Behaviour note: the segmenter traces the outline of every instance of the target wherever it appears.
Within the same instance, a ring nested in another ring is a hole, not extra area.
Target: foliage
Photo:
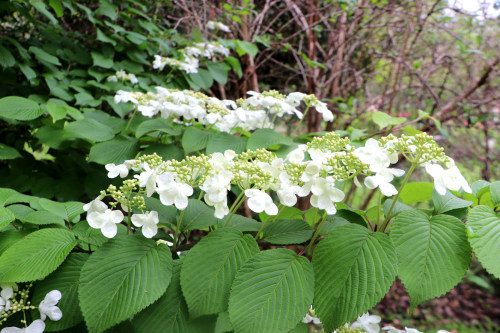
[[[271,90],[261,92],[242,90],[250,96],[226,96],[239,78],[246,81],[264,46],[275,42],[267,35],[236,38],[233,31],[248,26],[250,1],[244,7],[222,5],[230,27],[216,21],[188,32],[176,31],[166,18],[172,5],[157,2],[52,0],[27,2],[10,1],[0,8],[6,19],[0,43],[0,63],[4,77],[0,101],[2,180],[0,191],[0,273],[2,326],[18,325],[21,314],[49,331],[79,329],[92,332],[120,329],[130,331],[194,331],[277,332],[304,329],[302,321],[312,305],[326,332],[344,326],[375,306],[399,276],[411,298],[412,307],[451,290],[467,272],[472,254],[498,279],[500,272],[498,264],[500,183],[480,180],[470,185],[433,137],[410,125],[441,124],[432,112],[420,112],[412,122],[377,111],[369,115],[369,125],[345,130],[303,133],[303,120],[336,121],[329,105],[313,94]],[[293,48],[310,69],[328,69],[318,59]],[[374,123],[381,132],[402,128],[406,134],[371,138]],[[333,9],[331,23],[357,11],[344,6],[339,14]],[[45,322],[44,306],[54,313],[61,309],[63,318]],[[430,174],[434,183],[409,181],[418,172]],[[366,198],[365,205],[357,205],[349,188]],[[63,295],[58,303],[46,298],[56,289]],[[390,167],[405,160],[406,170]],[[324,37],[319,29],[315,33],[320,40]],[[341,102],[334,109],[340,114]]]

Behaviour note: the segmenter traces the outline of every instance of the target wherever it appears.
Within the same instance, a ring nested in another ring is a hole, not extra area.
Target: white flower
[[[303,93],[299,92],[292,92],[286,97],[285,102],[287,102],[289,104],[294,107],[299,106],[304,97],[308,96],[307,95]]]
[[[397,153],[390,153],[384,148],[380,147],[378,141],[372,138],[365,143],[365,147],[356,148],[353,153],[364,163],[369,165],[371,171],[377,172],[390,166],[391,162],[393,164],[398,161],[398,157]]]
[[[366,313],[361,316],[354,322],[351,324],[351,328],[359,328],[364,330],[368,333],[376,333],[380,332],[380,329],[379,324],[381,320],[381,317],[375,315],[371,315],[368,313]]]
[[[139,180],[139,186],[142,187],[146,187],[147,195],[149,197],[154,193],[157,175],[157,171],[159,167],[157,167],[153,169],[152,170],[146,162],[144,165],[144,170],[146,170],[139,175],[137,175],[133,176]]]
[[[449,169],[443,169],[443,167],[437,164],[425,163],[425,168],[426,172],[434,178],[434,185],[436,190],[440,195],[444,195],[446,193],[446,189],[457,191],[461,188],[468,193],[473,193],[469,185],[456,166],[452,165]]]
[[[133,84],[137,84],[139,82],[137,78],[134,74],[129,74],[128,77],[129,81]]]
[[[319,318],[311,316],[308,312],[305,317],[302,320],[302,322],[307,324],[311,322],[315,325],[321,325],[321,322]]]
[[[289,153],[288,154],[286,158],[286,160],[292,163],[302,163],[305,157],[305,152],[307,149],[307,145],[299,145],[298,147]]]
[[[113,163],[109,163],[111,164],[106,164],[105,167],[108,172],[108,178],[116,178],[119,174],[121,178],[127,177],[129,170],[126,164],[122,164],[116,165]]]
[[[163,70],[167,63],[165,60],[165,58],[163,58],[159,55],[155,55],[154,57],[153,68],[156,69]]]
[[[324,178],[316,178],[312,184],[311,189],[312,194],[310,201],[312,206],[320,209],[324,209],[330,215],[335,214],[336,212],[335,202],[339,202],[343,200],[345,196],[344,192],[339,189],[335,187],[335,180],[330,176]]]
[[[378,171],[375,176],[369,176],[365,178],[364,182],[366,187],[373,189],[379,187],[380,191],[386,196],[389,197],[394,195],[398,192],[396,188],[390,182],[393,180],[394,176],[399,177],[404,174],[404,170],[392,168],[386,168]]]
[[[326,103],[321,102],[317,101],[319,102],[316,102],[314,106],[315,106],[317,112],[321,113],[323,115],[323,119],[327,122],[330,122],[334,120],[334,116],[332,112],[328,109]]]
[[[100,229],[104,236],[108,238],[113,238],[117,233],[117,228],[116,224],[120,223],[124,218],[124,214],[120,211],[112,211],[111,209],[107,209],[103,212],[95,211],[87,214],[87,219],[88,223],[91,227],[96,229]]]
[[[157,225],[159,222],[158,214],[155,210],[144,214],[134,214],[131,219],[133,224],[138,227],[142,227],[142,234],[147,238],[151,238],[157,234],[158,229]]]
[[[62,297],[61,292],[57,290],[52,290],[45,296],[44,300],[40,303],[39,308],[41,319],[45,320],[47,316],[52,320],[57,321],[62,318],[62,313],[60,309],[56,305]]]
[[[7,311],[10,309],[11,303],[9,300],[13,295],[13,288],[12,286],[2,285],[2,290],[0,293],[0,313],[3,311]]]
[[[405,330],[399,330],[392,326],[386,326],[381,329],[390,333],[423,333],[417,330],[417,329],[405,327]],[[449,332],[444,330],[440,330],[436,333],[449,333]]]
[[[260,213],[264,211],[269,215],[278,215],[278,209],[269,195],[261,190],[255,189],[245,189],[245,194],[248,198],[248,205],[251,210],[257,213]]]
[[[163,204],[168,206],[175,205],[176,209],[183,210],[188,206],[188,197],[193,194],[193,189],[190,185],[183,183],[175,181],[175,176],[170,173],[165,173],[158,176],[156,180],[158,185],[156,188],[156,190],[159,195],[160,199]]]
[[[41,333],[43,332],[45,328],[45,324],[43,320],[39,319],[37,319],[32,322],[29,326],[25,328],[7,327],[1,330],[0,333]]]
[[[101,195],[97,197],[97,198],[90,202],[84,205],[83,208],[88,214],[92,212],[97,212],[102,213],[107,209],[108,209],[107,205],[103,202],[100,200],[104,197]]]

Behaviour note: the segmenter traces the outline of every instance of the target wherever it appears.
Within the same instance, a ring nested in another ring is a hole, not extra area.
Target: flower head
[[[45,328],[45,324],[43,320],[39,319],[37,319],[32,322],[29,326],[25,328],[9,327],[3,328],[0,332],[1,333],[41,333],[43,332]]]
[[[131,219],[133,224],[138,227],[142,227],[142,232],[145,237],[151,238],[157,234],[158,229],[157,225],[159,222],[158,214],[155,210],[144,214],[134,214]]]
[[[40,315],[42,320],[45,320],[47,316],[54,321],[59,321],[62,317],[62,313],[60,309],[55,305],[58,303],[62,296],[61,292],[57,290],[51,290],[45,297],[42,301],[39,306]]]
[[[114,211],[110,209],[106,209],[104,212],[100,212],[96,211],[87,214],[87,221],[91,227],[96,229],[100,229],[104,236],[108,238],[113,238],[117,233],[117,224],[123,221],[124,217],[123,213],[120,211]]]
[[[380,332],[380,328],[379,324],[381,320],[381,317],[375,315],[371,315],[368,313],[366,313],[359,317],[358,317],[356,321],[355,321],[351,324],[351,328],[359,328],[364,330],[368,333],[376,333]]]
[[[269,215],[278,215],[278,209],[269,195],[263,191],[256,189],[245,189],[245,194],[248,198],[248,205],[251,210],[257,213],[265,212]]]

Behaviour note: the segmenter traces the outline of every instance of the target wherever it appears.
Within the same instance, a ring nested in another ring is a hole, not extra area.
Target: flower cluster
[[[45,328],[45,321],[47,317],[54,321],[59,321],[62,317],[62,311],[56,306],[62,296],[59,290],[51,290],[41,302],[38,307],[41,319],[34,320],[28,327],[25,320],[20,320],[26,326],[25,328],[9,327],[3,328],[0,333],[12,333],[16,332],[37,333],[42,333]],[[1,285],[2,289],[0,295],[0,323],[7,320],[9,316],[17,312],[35,309],[36,307],[32,305],[30,301],[28,301],[29,291],[32,285],[30,284],[26,289],[18,291],[13,291],[17,289],[17,285]]]
[[[229,49],[218,42],[214,41],[207,41],[209,42],[195,43],[179,51],[182,53],[182,60],[168,57],[163,57],[159,55],[155,55],[153,64],[153,68],[156,69],[163,70],[167,65],[172,68],[178,69],[187,73],[197,73],[199,66],[199,58],[203,57],[209,59],[210,59],[218,55],[221,55],[225,57],[229,56]]]
[[[118,80],[125,81],[129,81],[133,84],[137,84],[139,82],[135,74],[127,73],[123,70],[119,70],[121,71],[117,71],[115,75],[109,76],[107,79],[107,81],[112,82],[118,82]]]
[[[228,32],[230,31],[229,27],[224,24],[220,22],[210,21],[208,21],[206,25],[206,28],[209,30],[220,30],[224,32]]]
[[[228,196],[232,187],[240,190],[236,203],[241,203],[244,198],[248,198],[248,207],[255,213],[264,212],[269,215],[277,215],[279,210],[275,200],[281,205],[290,207],[296,205],[298,197],[310,197],[311,205],[331,215],[336,213],[336,204],[344,199],[343,185],[352,180],[357,186],[361,186],[357,178],[363,175],[365,186],[371,189],[378,187],[382,194],[389,197],[398,193],[391,181],[394,177],[401,177],[405,171],[389,167],[397,162],[400,154],[405,156],[415,165],[429,166],[450,161],[430,136],[423,134],[411,137],[400,137],[388,136],[378,141],[374,139],[368,140],[364,147],[354,148],[348,138],[343,138],[332,131],[321,137],[317,137],[307,144],[300,145],[283,159],[264,149],[259,149],[238,154],[230,150],[209,155],[189,156],[180,161],[174,160],[164,161],[155,154],[141,157],[135,160],[129,160],[120,165],[106,164],[109,178],[128,176],[130,170],[136,172],[133,179],[127,179],[119,189],[112,185],[97,198],[84,206],[90,227],[101,229],[104,235],[110,238],[116,235],[116,224],[122,222],[125,217],[121,210],[113,210],[119,204],[130,216],[132,207],[143,213],[131,215],[130,222],[137,227],[142,227],[144,236],[152,237],[157,233],[158,215],[156,211],[145,211],[144,196],[149,197],[156,193],[165,206],[174,206],[179,210],[186,209],[189,197],[198,189],[202,191],[204,202],[215,209],[214,216],[221,219],[237,209],[238,205],[228,206]],[[109,207],[102,200],[106,195],[113,199]],[[456,183],[450,184],[446,181],[442,185],[451,189],[456,188]],[[460,186],[468,187],[466,182]]]
[[[303,100],[306,107],[306,112],[311,106],[323,114],[323,118],[327,121],[333,121],[333,113],[327,108],[325,103],[321,102],[313,95],[307,95],[295,92],[286,96],[273,90],[260,93],[249,91],[250,98],[235,101],[229,100],[220,100],[214,97],[210,97],[202,93],[185,90],[166,89],[161,87],[156,87],[157,93],[132,92],[120,90],[115,96],[115,103],[126,102],[131,102],[136,105],[137,110],[147,117],[154,117],[158,115],[163,118],[188,125],[197,122],[209,127],[214,127],[220,131],[230,133],[237,128],[249,131],[261,128],[272,128],[274,121],[277,117],[281,118],[287,115],[302,119],[303,114],[298,108]]]

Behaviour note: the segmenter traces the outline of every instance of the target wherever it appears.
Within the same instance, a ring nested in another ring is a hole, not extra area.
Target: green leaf
[[[277,132],[272,129],[259,129],[252,133],[252,134],[248,140],[246,148],[250,150],[255,150],[261,148],[267,148],[274,145],[280,144],[289,145],[293,143],[292,139],[281,134]]]
[[[93,65],[99,67],[105,68],[108,69],[112,67],[113,65],[113,59],[107,58],[103,54],[96,52],[91,52],[91,54],[93,61]]]
[[[193,127],[188,127],[184,132],[182,139],[182,146],[186,154],[206,148],[209,140],[209,139],[216,134],[213,132],[201,130]]]
[[[327,216],[327,217],[321,227],[320,232],[319,230],[319,235],[324,235],[328,233],[337,227],[351,223],[348,220],[342,217],[337,216],[333,215],[334,216]]]
[[[61,0],[49,0],[49,4],[52,8],[58,17],[62,17],[63,15],[63,8],[61,2]]]
[[[243,74],[242,70],[241,65],[238,59],[234,58],[236,57],[227,57],[223,60],[229,63],[238,76],[238,78],[241,78]]]
[[[199,321],[195,320],[190,320],[187,306],[182,293],[180,282],[180,275],[182,260],[174,260],[172,278],[170,285],[164,295],[157,301],[134,317],[132,321],[132,324],[136,332],[160,333],[169,332],[181,333],[202,332],[210,331],[210,329],[203,320]]]
[[[4,252],[0,258],[0,282],[5,283],[33,281],[44,278],[58,267],[63,261],[76,244],[76,240],[71,232],[61,229],[48,228],[35,231],[13,245]]]
[[[215,224],[219,221],[214,216],[214,209],[210,207],[203,202],[199,200],[193,199],[188,199],[188,205],[185,211],[181,225],[181,229],[182,231],[206,228]]]
[[[284,245],[291,244],[300,244],[305,242],[311,238],[314,230],[307,222],[302,219],[279,219],[272,222],[268,222],[265,226],[263,232],[264,240],[272,244]]]
[[[245,217],[241,215],[236,214],[231,217],[227,226],[225,227],[233,228],[242,231],[258,231],[262,225],[262,223],[250,218]],[[229,218],[229,215],[222,218],[224,219],[219,220],[218,227],[223,228]]]
[[[20,62],[16,63],[18,64],[19,68],[28,80],[32,80],[32,79],[36,78],[37,75],[35,71],[28,65],[24,63]]]
[[[470,201],[464,200],[457,197],[453,195],[450,191],[446,191],[445,195],[439,195],[434,189],[432,193],[432,198],[434,205],[434,210],[436,214],[443,214],[457,209],[469,207],[473,203]]]
[[[7,249],[15,243],[25,238],[30,232],[30,231],[26,229],[24,230],[9,230],[2,232],[0,232],[0,255],[4,253]]]
[[[17,150],[13,148],[0,143],[0,160],[4,160],[15,159],[21,157],[21,155]]]
[[[43,63],[46,63],[58,66],[62,65],[61,64],[58,58],[37,47],[33,46],[29,47],[29,52],[33,53],[38,60]]]
[[[399,269],[398,274],[411,298],[411,312],[421,302],[441,295],[452,289],[464,276],[469,266],[471,258],[471,251],[468,243],[464,224],[457,218],[447,215],[438,215],[431,218],[422,211],[414,209],[402,212],[397,216],[391,229],[390,236],[394,243],[399,260]]]
[[[400,213],[406,210],[412,209],[413,208],[398,201],[397,201],[392,210],[390,218],[394,217]],[[394,201],[393,199],[387,199],[384,203],[383,208],[383,212],[386,217],[389,212],[389,210],[392,205]]]
[[[409,183],[405,185],[405,186],[401,192],[400,197],[405,205],[406,204],[417,202],[422,202],[427,201],[432,199],[432,192],[434,187],[434,183],[418,182],[412,182],[414,183]]]
[[[181,148],[175,145],[169,144],[164,144],[158,143],[160,144],[153,144],[149,146],[141,152],[141,155],[149,155],[155,153],[161,157],[165,161],[173,159],[180,160],[184,158],[184,154]]]
[[[380,129],[383,129],[389,126],[397,125],[405,122],[407,118],[399,117],[393,117],[383,112],[377,111],[372,113],[372,120],[378,125]]]
[[[49,114],[53,119],[53,123],[65,117],[67,113],[67,108],[61,105],[57,105],[53,103],[47,103],[46,107]]]
[[[236,46],[236,51],[240,57],[241,56],[247,54],[248,54],[253,58],[255,57],[258,52],[258,48],[255,44],[245,41],[239,40],[235,40]]]
[[[25,216],[24,217],[23,221],[25,222],[40,225],[57,224],[65,227],[65,223],[63,218],[58,215],[48,211],[43,211],[39,210],[41,211],[34,211],[29,213]]]
[[[2,45],[0,43],[0,65],[4,68],[6,68],[14,66],[16,63],[16,61],[14,57],[10,51]]]
[[[110,163],[120,164],[121,163],[128,159],[132,159],[136,156],[139,149],[139,141],[133,138],[124,135],[120,135],[111,140],[96,144],[90,150],[89,157],[89,161],[104,165]]]
[[[476,256],[486,270],[497,278],[500,278],[500,263],[499,259],[500,247],[500,219],[490,207],[481,205],[474,208],[470,212],[466,224],[469,230],[469,241]]]
[[[7,205],[14,203],[29,203],[29,202],[33,197],[26,195],[20,193],[12,189],[6,188],[0,188],[0,205],[4,206]]]
[[[224,85],[227,83],[228,73],[231,68],[230,66],[223,62],[209,62],[208,64],[207,62],[207,67],[210,73],[214,80]]]
[[[287,332],[295,327],[306,314],[313,300],[314,290],[314,276],[312,264],[304,257],[298,255],[289,249],[274,249],[257,253],[239,269],[234,280],[229,300],[229,313],[235,332]]]
[[[100,100],[96,99],[90,94],[86,92],[82,91],[83,92],[80,92],[75,95],[76,101],[76,105],[88,106],[95,107],[101,104],[103,102]]]
[[[7,226],[8,225],[15,220],[15,215],[8,209],[2,206],[0,206],[0,230]]]
[[[80,306],[88,328],[90,332],[101,332],[129,318],[154,302],[165,292],[170,282],[172,273],[172,260],[169,248],[165,245],[158,245],[152,240],[136,235],[123,235],[110,240],[93,253],[82,268],[79,289]]]
[[[38,103],[26,98],[14,96],[8,96],[0,99],[0,117],[18,120],[31,120],[35,119],[39,117],[43,114],[43,110],[39,107]]]
[[[353,320],[376,305],[387,292],[394,281],[397,273],[397,257],[392,243],[388,235],[377,232],[372,232],[366,228],[356,224],[349,224],[335,228],[318,244],[314,251],[312,262],[316,276],[315,296],[313,306],[322,322],[326,331],[330,331],[344,324]]]
[[[177,136],[181,134],[180,128],[173,127],[170,121],[166,119],[160,118],[155,119],[147,120],[141,123],[137,128],[135,134],[136,137],[139,138],[150,132],[157,131],[168,134],[172,136]]]
[[[215,333],[220,333],[231,332],[234,330],[230,320],[229,313],[227,312],[222,312],[218,315],[215,329]]]
[[[251,235],[243,235],[240,231],[228,228],[223,228],[210,233],[206,236],[190,250],[184,260],[181,272],[181,285],[191,317],[197,317],[209,314],[215,314],[227,310],[227,302],[232,283],[237,271],[251,256],[259,251],[258,245]]]
[[[500,204],[500,181],[497,181],[490,184],[490,189],[491,197],[492,201],[495,206],[499,204]]]
[[[13,204],[15,205],[10,205],[6,208],[9,210],[14,214],[15,218],[23,222],[26,215],[34,210],[28,206],[20,204]]]
[[[84,139],[96,142],[107,141],[113,138],[114,134],[113,129],[93,119],[83,119],[67,124],[64,130],[64,134],[66,138],[77,138]]]
[[[187,80],[190,84],[193,90],[199,90],[200,88],[206,90],[210,89],[213,83],[213,79],[209,72],[207,70],[200,68],[198,68],[198,73],[187,74],[186,79],[187,77]]]
[[[237,137],[230,134],[221,132],[211,137],[208,142],[206,149],[206,154],[211,154],[215,152],[224,152],[229,149],[234,151],[238,154],[242,153],[245,149],[247,144],[247,140],[242,137]]]
[[[45,279],[35,284],[33,296],[31,300],[33,304],[38,304],[44,299],[46,294],[53,290],[59,290],[63,296],[57,305],[61,310],[64,316],[58,321],[46,320],[46,331],[60,331],[74,326],[83,321],[83,317],[79,308],[78,295],[78,288],[81,270],[89,255],[85,253],[71,253],[60,267]],[[31,311],[35,319],[40,317],[38,309]]]
[[[177,210],[174,206],[167,206],[163,205],[160,200],[152,197],[148,197],[144,196],[146,206],[148,210],[154,210],[158,212],[159,219],[159,223],[167,223],[176,226],[177,220],[176,218]]]
[[[470,185],[470,186],[472,190],[472,194],[478,198],[485,192],[489,189],[487,189],[490,185],[491,184],[487,181],[483,180],[478,180],[474,182]]]
[[[83,207],[84,203],[72,201],[70,202],[57,202],[42,198],[38,202],[42,209],[46,210],[52,213],[57,215],[67,221],[70,222],[76,217],[84,212]]]

